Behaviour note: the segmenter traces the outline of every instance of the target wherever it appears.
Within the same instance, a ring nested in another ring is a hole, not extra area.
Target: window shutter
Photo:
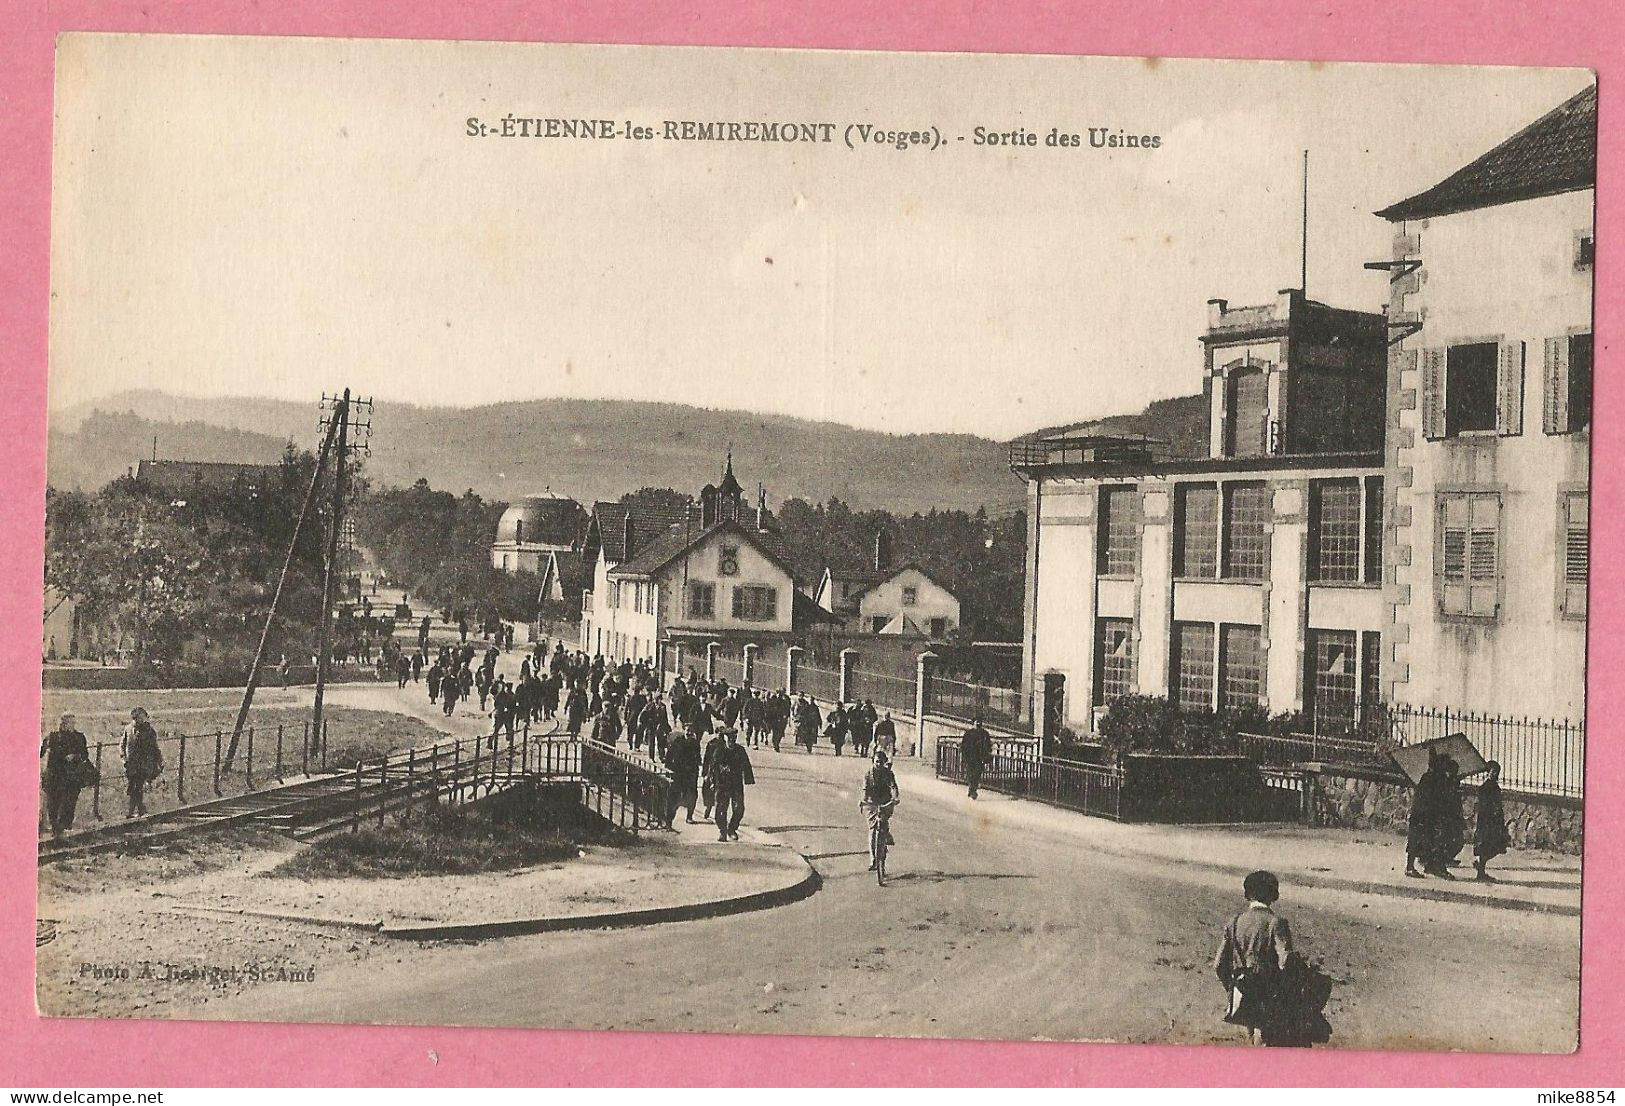
[[[1450,495],[1441,499],[1436,510],[1440,535],[1438,577],[1441,609],[1446,613],[1458,614],[1467,612],[1469,608],[1467,571],[1469,523],[1466,496]]]
[[[1572,494],[1565,497],[1563,610],[1566,615],[1582,617],[1587,616],[1587,587],[1589,564],[1589,494]]]
[[[1425,438],[1436,440],[1446,437],[1445,412],[1445,349],[1424,349],[1420,355],[1420,377],[1422,430]]]
[[[1499,497],[1492,495],[1476,495],[1471,498],[1471,526],[1468,556],[1468,572],[1470,591],[1470,614],[1483,616],[1494,616],[1498,609],[1499,571]]]
[[[1544,433],[1549,434],[1565,434],[1570,430],[1569,393],[1569,341],[1565,336],[1545,339],[1544,371]]]
[[[1497,388],[1497,429],[1502,436],[1521,435],[1523,427],[1523,346],[1521,342],[1501,343],[1498,353]]]

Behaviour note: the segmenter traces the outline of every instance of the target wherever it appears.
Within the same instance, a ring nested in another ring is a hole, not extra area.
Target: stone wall
[[[1308,818],[1313,824],[1347,828],[1386,830],[1402,835],[1406,830],[1413,790],[1408,780],[1394,772],[1340,765],[1318,764],[1304,766],[1308,776]],[[1578,799],[1502,791],[1508,828],[1515,849],[1544,849],[1578,856],[1583,842],[1583,805]],[[1464,809],[1469,845],[1462,855],[1468,855],[1476,817],[1476,784],[1464,785]]]

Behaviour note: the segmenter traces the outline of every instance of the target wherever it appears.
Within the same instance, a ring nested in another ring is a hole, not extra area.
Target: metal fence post
[[[277,738],[275,758],[275,774],[279,784],[284,781],[283,768],[283,750],[284,726],[280,723],[277,728]]]
[[[102,758],[103,743],[97,741],[94,751],[94,763],[97,779],[92,788],[93,796],[93,817],[98,820],[102,819],[100,804]]]
[[[380,781],[379,785],[378,820],[380,828],[384,827],[388,802],[388,787],[387,778],[388,756],[386,754],[380,758],[379,769]]]
[[[405,804],[402,809],[404,815],[410,815],[410,805],[413,801],[415,796],[415,749],[409,749],[407,763],[407,784]]]
[[[188,737],[183,733],[179,735],[179,744],[177,782],[177,800],[178,804],[184,805],[185,801],[186,742]]]
[[[448,807],[455,807],[460,786],[462,741],[456,739],[453,743],[453,763],[451,779],[451,787],[448,793]]]
[[[360,828],[360,818],[362,783],[362,762],[358,759],[355,767],[353,801],[352,822],[352,833],[358,833]]]
[[[246,734],[245,786],[246,790],[250,791],[254,790],[252,774],[253,761],[254,727],[249,727]]]
[[[217,797],[221,795],[220,776],[220,771],[222,748],[222,733],[218,728],[214,735],[215,752],[213,770],[213,792]]]
[[[329,729],[328,720],[324,718],[322,722],[320,734],[321,752],[321,760],[324,771],[326,770],[328,758],[328,737]]]

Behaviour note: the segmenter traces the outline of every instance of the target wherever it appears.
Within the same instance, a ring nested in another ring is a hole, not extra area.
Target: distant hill
[[[377,484],[407,485],[422,476],[437,488],[508,500],[549,487],[587,504],[650,485],[692,490],[718,478],[726,450],[733,446],[736,472],[753,495],[756,482],[765,483],[771,503],[795,496],[819,503],[837,496],[855,509],[882,508],[898,513],[984,506],[993,514],[1008,514],[1023,501],[1022,483],[1008,469],[1006,443],[964,434],[895,435],[796,418],[617,400],[532,400],[473,408],[422,407],[390,403],[376,406],[366,474]],[[308,449],[317,443],[319,414],[313,405],[265,399],[183,397],[154,391],[131,391],[52,414],[47,478],[56,486],[97,487],[151,454],[153,435],[158,436],[158,456],[171,459],[273,461],[289,439]],[[1126,419],[1144,422],[1146,432],[1164,438],[1163,425],[1188,438],[1189,397]]]
[[[1105,418],[1044,428],[1022,436],[1026,438],[1039,438],[1063,433],[1088,434],[1142,434],[1168,442],[1170,455],[1177,458],[1200,457],[1207,456],[1209,450],[1207,405],[1202,394],[1154,401],[1138,414],[1111,416]]]

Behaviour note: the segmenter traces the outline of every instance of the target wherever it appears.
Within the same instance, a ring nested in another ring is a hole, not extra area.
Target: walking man
[[[745,787],[755,782],[747,750],[738,744],[737,729],[730,727],[722,731],[725,744],[717,750],[711,766],[711,781],[716,803],[715,819],[719,832],[719,841],[739,840],[738,828],[743,818],[745,807]]]
[[[974,800],[978,797],[979,784],[987,761],[991,753],[991,738],[978,719],[961,737],[961,755],[966,777],[968,797]]]
[[[47,819],[52,837],[57,839],[66,829],[71,829],[80,790],[83,785],[87,768],[90,764],[87,741],[83,733],[77,730],[75,715],[65,712],[60,718],[58,729],[47,734],[42,742],[40,753],[45,759],[43,778]]]
[[[163,761],[156,731],[151,724],[144,708],[136,707],[131,711],[131,721],[125,728],[121,742],[121,754],[125,764],[126,786],[128,800],[127,819],[148,814],[144,802],[145,787],[162,773]]]

